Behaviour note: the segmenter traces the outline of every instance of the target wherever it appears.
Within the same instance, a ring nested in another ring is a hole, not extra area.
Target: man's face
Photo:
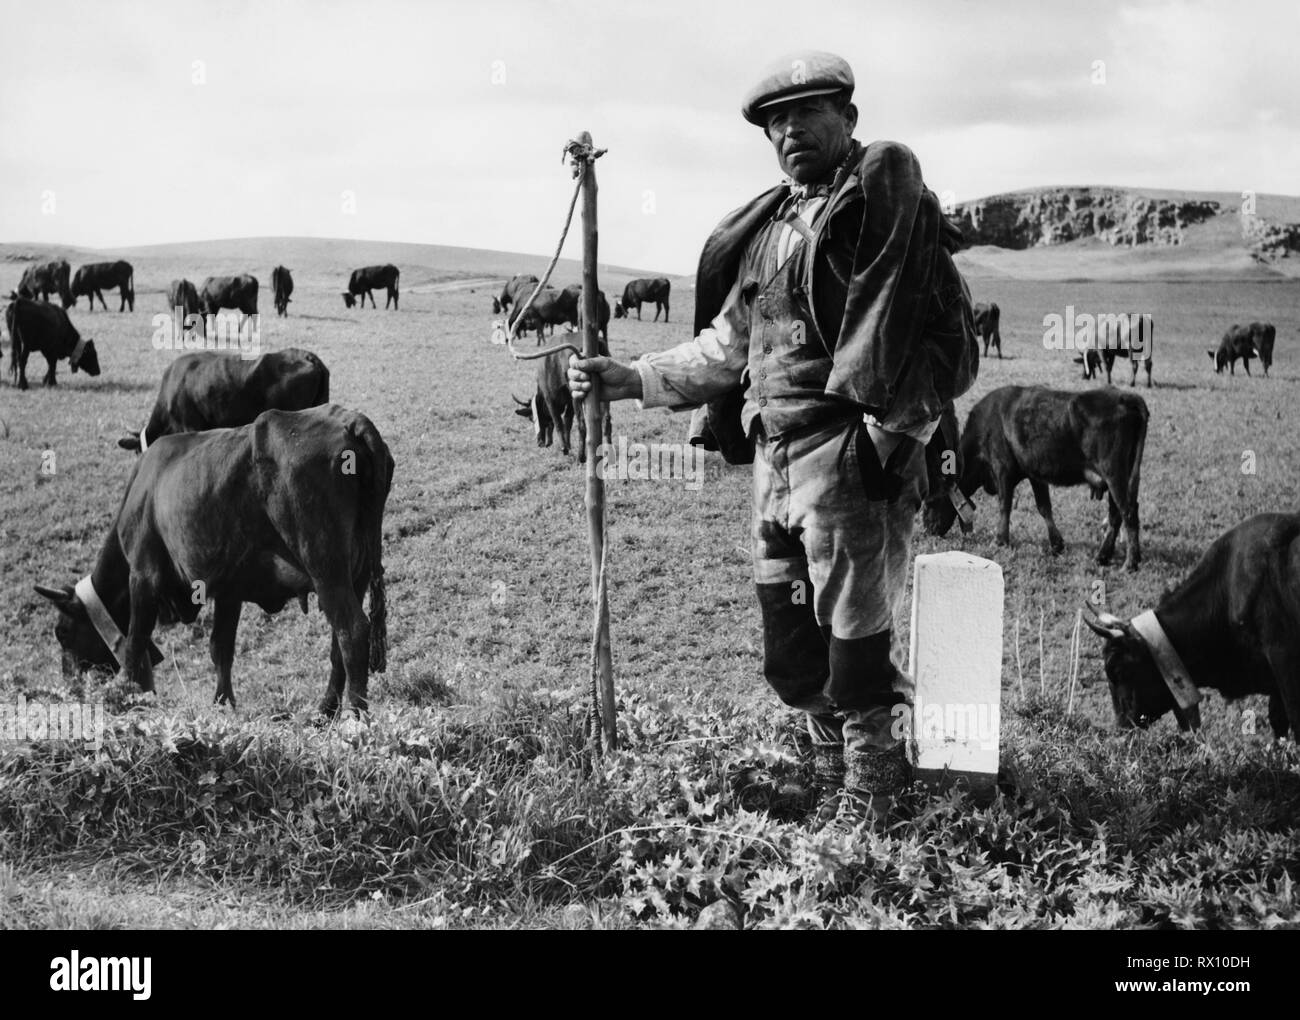
[[[828,176],[847,154],[857,118],[856,108],[848,103],[841,111],[837,97],[823,95],[794,100],[772,107],[767,116],[767,134],[775,149],[781,169],[794,181],[801,184],[819,181]]]

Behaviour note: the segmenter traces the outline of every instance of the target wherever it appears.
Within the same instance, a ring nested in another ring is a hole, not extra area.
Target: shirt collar
[[[805,184],[800,184],[787,177],[783,183],[788,187],[791,199],[802,201],[815,198],[826,198],[836,193],[856,166],[861,154],[861,144],[856,140],[852,140],[849,151],[843,161],[838,166],[831,177],[822,181]]]

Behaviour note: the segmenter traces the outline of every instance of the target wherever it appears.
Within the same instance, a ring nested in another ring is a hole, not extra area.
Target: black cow
[[[1155,629],[1149,613],[1127,622],[1107,613],[1084,615],[1090,628],[1105,638],[1104,663],[1118,725],[1124,728],[1145,727],[1172,709],[1183,730],[1200,725],[1195,692],[1168,679],[1170,647],[1194,688],[1212,688],[1229,700],[1260,693],[1270,695],[1269,720],[1278,739],[1290,730],[1300,738],[1300,514],[1266,513],[1249,518],[1217,538],[1184,581],[1161,598],[1154,611]],[[1178,705],[1175,689],[1191,694]]]
[[[626,286],[621,301],[615,304],[614,312],[615,318],[630,317],[630,310],[636,308],[638,321],[641,319],[641,303],[655,302],[656,307],[655,320],[656,322],[662,309],[664,316],[664,322],[668,322],[670,288],[670,282],[665,278],[643,278],[630,281]]]
[[[272,272],[271,279],[274,297],[274,303],[278,316],[287,316],[287,306],[290,302],[293,289],[293,281],[289,270],[282,266],[276,266]]]
[[[338,711],[345,678],[352,707],[366,710],[368,672],[386,668],[386,607],[382,560],[382,523],[394,462],[376,427],[363,415],[331,404],[301,411],[267,410],[248,426],[163,437],[135,462],[123,500],[91,574],[75,587],[35,589],[60,609],[56,632],[67,665],[118,669],[147,692],[153,689],[153,664],[158,660],[150,639],[156,623],[192,622],[207,601],[215,606],[210,651],[218,676],[215,701],[235,705],[231,673],[238,621],[245,601],[274,614],[296,597],[306,609],[306,595],[314,591],[333,631],[330,680],[319,709],[330,716]],[[368,585],[370,594],[369,620],[361,605]]]
[[[25,367],[32,352],[39,352],[46,358],[48,368],[44,380],[46,386],[56,386],[55,368],[58,360],[67,357],[73,372],[82,371],[93,377],[100,375],[100,367],[93,340],[83,339],[72,324],[65,310],[49,303],[20,297],[12,301],[6,308],[5,321],[11,340],[11,373],[21,391],[28,389]]]
[[[241,329],[243,322],[242,316],[257,315],[258,282],[256,278],[247,274],[236,276],[207,277],[199,289],[199,300],[204,316],[216,316],[221,309],[235,309],[241,313]]]
[[[94,301],[97,296],[103,309],[107,310],[102,291],[108,289],[118,288],[120,300],[119,311],[134,310],[133,267],[126,261],[120,261],[88,264],[78,268],[71,284],[72,303],[75,307],[77,297],[88,296],[89,310],[93,313]]]
[[[1134,387],[1140,365],[1145,369],[1147,388],[1152,386],[1153,347],[1154,329],[1153,317],[1148,313],[1097,314],[1095,345],[1086,349],[1074,362],[1083,364],[1082,377],[1087,380],[1097,377],[1104,366],[1107,384],[1111,384],[1114,362],[1121,357],[1128,359],[1131,367],[1130,385]]]
[[[349,280],[348,291],[344,296],[346,307],[354,307],[355,300],[359,295],[361,307],[365,306],[365,298],[369,296],[372,308],[376,306],[372,291],[376,288],[387,288],[386,309],[391,305],[394,309],[398,309],[399,283],[399,269],[391,264],[360,268],[353,271]]]
[[[498,314],[510,308],[512,304],[525,301],[536,287],[539,281],[536,276],[529,274],[517,274],[505,283],[499,296],[493,298],[493,313]]]
[[[312,352],[291,348],[248,360],[235,355],[204,351],[181,354],[165,370],[150,418],[141,433],[119,439],[118,445],[125,449],[144,451],[164,435],[246,425],[267,409],[297,410],[328,403],[330,372],[323,362]]]
[[[997,544],[1009,543],[1009,520],[1015,490],[1021,480],[1029,479],[1038,509],[1047,525],[1050,550],[1056,555],[1065,547],[1053,518],[1048,486],[1088,485],[1096,499],[1108,495],[1108,528],[1096,558],[1102,565],[1111,562],[1120,523],[1124,525],[1127,544],[1126,569],[1137,570],[1140,560],[1138,497],[1141,462],[1150,412],[1140,396],[1111,389],[1098,389],[1075,393],[1035,387],[1006,386],[989,393],[973,407],[961,437],[960,493],[968,499],[981,487],[1000,498],[1000,521],[996,537]],[[958,513],[953,501],[928,503],[925,523],[931,534],[945,535]]]
[[[1276,328],[1273,324],[1254,322],[1249,326],[1255,341],[1255,346],[1266,377],[1272,364],[1276,334]]]
[[[168,291],[169,308],[183,319],[193,315],[202,315],[202,310],[197,290],[192,282],[186,279],[171,280]]]
[[[554,325],[566,323],[576,325],[578,318],[577,304],[580,288],[571,287],[561,291],[548,286],[541,290],[526,308],[527,297],[521,297],[509,314],[508,322],[513,323],[523,312],[523,318],[516,332],[516,336],[536,329],[540,345],[545,339],[544,328],[549,326],[553,334]]]
[[[560,427],[561,453],[567,456],[570,452],[571,431],[576,411],[569,388],[567,374],[569,351],[559,351],[539,360],[536,372],[537,384],[536,391],[530,402],[511,395],[518,406],[515,413],[533,422],[538,447],[550,447],[553,443],[556,426]],[[578,461],[583,464],[586,459],[586,424],[584,415],[577,414],[579,433]],[[606,441],[611,442],[612,424],[608,409],[605,418]],[[600,354],[609,357],[609,347],[602,341],[599,345]]]
[[[1215,365],[1216,374],[1220,374],[1226,367],[1230,370],[1230,374],[1235,375],[1236,360],[1241,359],[1247,375],[1250,375],[1250,360],[1260,355],[1256,347],[1255,333],[1252,327],[1234,324],[1225,333],[1216,350],[1206,350]]]
[[[991,344],[997,350],[998,358],[1002,359],[1002,346],[1000,334],[1000,308],[995,302],[975,304],[973,310],[977,334],[983,339],[984,347],[984,357],[987,358]]]
[[[27,267],[22,276],[16,292],[17,296],[32,299],[47,301],[51,292],[59,295],[63,308],[72,307],[73,301],[69,283],[70,265],[66,260],[59,259],[45,263],[39,263]]]

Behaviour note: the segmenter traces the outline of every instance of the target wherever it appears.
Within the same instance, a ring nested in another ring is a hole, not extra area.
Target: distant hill
[[[402,292],[480,285],[486,286],[522,272],[541,276],[550,260],[545,256],[436,245],[325,238],[286,238],[227,239],[99,250],[63,245],[31,243],[0,243],[0,289],[6,292],[17,284],[26,263],[65,258],[75,267],[82,263],[124,258],[135,267],[137,292],[164,291],[172,278],[185,277],[198,284],[206,276],[252,272],[264,286],[269,286],[271,268],[280,263],[293,272],[296,287],[344,289],[352,268],[390,262],[400,267]],[[603,291],[620,293],[627,280],[637,277],[669,275],[601,263],[597,269]],[[563,257],[557,265],[551,281],[561,287],[581,279],[581,260]]]
[[[1241,194],[1091,186],[1038,188],[990,196],[955,206],[950,215],[965,234],[969,247],[957,255],[957,263],[969,277],[1038,280],[1275,280],[1300,277],[1300,196],[1256,195],[1253,215],[1243,215]],[[540,276],[549,260],[546,256],[435,245],[324,238],[244,238],[99,250],[48,244],[0,244],[0,294],[15,286],[26,263],[63,257],[73,264],[126,257],[136,268],[136,290],[164,292],[171,279],[182,276],[199,283],[205,276],[252,272],[265,286],[276,263],[292,270],[297,287],[342,290],[353,267],[389,262],[399,265],[403,292],[489,286],[522,271]],[[667,276],[678,291],[693,288],[693,277],[601,263],[599,270],[602,289],[612,296],[634,277]],[[566,257],[559,262],[551,281],[561,286],[580,280],[580,260]]]
[[[1087,186],[1041,188],[996,195],[957,205],[950,215],[972,246],[957,256],[958,265],[970,276],[1052,280],[1191,279],[1274,279],[1300,276],[1300,197],[1255,195],[1253,214],[1242,213],[1243,195]]]

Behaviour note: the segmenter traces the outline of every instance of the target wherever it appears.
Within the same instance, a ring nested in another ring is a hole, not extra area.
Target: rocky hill
[[[1093,186],[1089,187],[1049,187],[996,195],[956,205],[949,215],[965,234],[968,249],[958,260],[970,273],[1034,278],[1209,277],[1300,277],[1300,199],[1282,196],[1176,192]]]

